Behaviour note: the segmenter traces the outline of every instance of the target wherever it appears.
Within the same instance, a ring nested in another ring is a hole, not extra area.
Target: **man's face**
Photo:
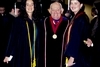
[[[5,12],[5,8],[4,7],[0,7],[0,14],[3,14]]]
[[[50,7],[51,11],[50,13],[52,18],[56,20],[60,19],[61,15],[61,6],[60,5],[55,3],[56,4],[52,4],[51,9]]]

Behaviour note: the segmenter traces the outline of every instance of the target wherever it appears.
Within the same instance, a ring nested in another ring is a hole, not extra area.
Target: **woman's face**
[[[33,13],[34,9],[34,4],[32,0],[27,0],[26,3],[26,12],[29,13]]]
[[[77,0],[71,0],[70,7],[70,8],[72,11],[72,13],[73,11],[75,15],[81,8],[83,4],[82,4]]]

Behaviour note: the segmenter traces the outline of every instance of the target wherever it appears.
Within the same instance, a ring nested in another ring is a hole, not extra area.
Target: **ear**
[[[48,11],[51,15],[51,9],[49,7]]]
[[[10,10],[13,12],[16,10],[12,9]]]
[[[82,5],[81,3],[80,8],[82,8],[83,4]]]
[[[61,14],[63,14],[64,9],[62,7],[61,10]]]

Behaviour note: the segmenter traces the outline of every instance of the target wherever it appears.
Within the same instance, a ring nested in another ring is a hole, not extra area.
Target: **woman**
[[[26,0],[24,7],[25,5],[25,11],[23,11],[23,13],[20,17],[16,18],[15,22],[13,24],[11,35],[9,39],[8,47],[7,49],[6,56],[4,60],[4,62],[8,63],[11,62],[12,62],[12,67],[34,67],[36,66],[37,56],[36,51],[37,53],[37,39],[38,33],[37,26],[36,22],[37,24],[36,16],[34,19],[34,12],[33,14],[34,10],[34,1],[30,0]]]
[[[69,24],[67,32],[67,35],[65,51],[66,61],[68,57],[68,61],[66,62],[66,66],[77,67],[87,67],[88,66],[87,57],[88,56],[85,56],[87,51],[84,51],[88,48],[87,47],[84,43],[83,40],[87,39],[89,32],[89,19],[85,12],[84,11],[84,7],[85,9],[83,2],[80,0],[71,0],[70,3],[70,7],[71,11],[75,14],[74,15]]]

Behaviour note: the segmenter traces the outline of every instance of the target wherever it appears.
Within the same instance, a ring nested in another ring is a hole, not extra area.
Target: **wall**
[[[90,22],[92,18],[91,13],[92,6],[87,4],[85,4],[85,11],[88,16],[90,20]]]

